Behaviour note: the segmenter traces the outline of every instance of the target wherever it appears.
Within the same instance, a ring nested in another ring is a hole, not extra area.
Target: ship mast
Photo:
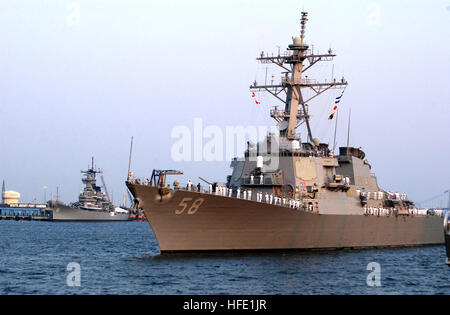
[[[310,117],[308,113],[308,102],[330,89],[346,87],[347,83],[344,78],[339,82],[334,79],[329,83],[325,82],[319,82],[306,78],[302,78],[304,73],[320,61],[331,61],[335,56],[330,49],[327,54],[315,55],[304,40],[308,13],[302,11],[300,37],[293,38],[293,43],[288,46],[288,51],[282,55],[278,52],[278,56],[265,56],[264,51],[257,60],[264,64],[272,63],[280,67],[285,70],[281,83],[277,85],[260,85],[255,81],[250,90],[254,92],[261,92],[265,91],[270,93],[285,105],[284,111],[280,110],[276,106],[271,111],[271,117],[275,119],[279,124],[280,128],[280,136],[285,137],[289,140],[296,140],[296,129],[305,122],[308,133],[309,142],[314,143],[312,132],[309,121]],[[302,89],[310,89],[314,94],[307,100],[303,99]],[[286,98],[281,98],[283,92]]]

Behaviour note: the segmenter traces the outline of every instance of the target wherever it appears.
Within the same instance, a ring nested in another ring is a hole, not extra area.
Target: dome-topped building
[[[2,203],[5,204],[11,205],[12,204],[18,204],[19,202],[20,197],[20,193],[11,190],[9,191],[4,191],[2,194]]]

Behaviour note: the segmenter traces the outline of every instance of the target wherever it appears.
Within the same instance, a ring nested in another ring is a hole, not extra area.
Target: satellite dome
[[[294,45],[301,45],[302,43],[302,39],[299,37],[294,37],[293,40]]]
[[[313,142],[315,146],[319,146],[320,144],[320,140],[318,138],[314,138],[313,141]]]

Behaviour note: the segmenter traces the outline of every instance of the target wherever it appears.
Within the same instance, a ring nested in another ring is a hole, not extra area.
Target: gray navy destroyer
[[[346,79],[318,82],[307,77],[305,73],[318,62],[332,60],[335,56],[330,49],[327,54],[317,54],[304,42],[307,13],[302,12],[300,36],[294,38],[286,53],[268,57],[263,52],[258,59],[261,63],[273,63],[285,71],[279,84],[259,85],[255,82],[250,88],[253,93],[265,91],[275,96],[282,106],[273,108],[269,113],[277,121],[279,132],[269,134],[264,141],[256,144],[248,143],[244,158],[235,158],[231,164],[233,170],[225,183],[210,183],[204,189],[189,182],[182,188],[176,180],[171,188],[167,183],[166,175],[181,174],[176,171],[157,171],[150,181],[146,180],[142,182],[129,173],[126,185],[134,197],[137,208],[143,209],[156,236],[161,252],[200,251],[298,250],[418,246],[444,243],[441,213],[416,209],[406,195],[384,190],[379,186],[364,152],[360,149],[348,146],[339,148],[339,154],[334,155],[328,145],[314,138],[310,123],[309,104],[314,98],[331,89],[346,89]],[[307,136],[303,139],[295,132],[300,125],[306,126]],[[312,96],[305,97],[307,89]]]
[[[81,171],[84,175],[82,181],[85,186],[82,192],[80,193],[78,202],[67,205],[61,203],[57,201],[50,201],[50,206],[53,210],[53,221],[129,221],[129,211],[120,208],[116,208],[111,201],[105,187],[105,194],[102,190],[101,187],[96,184],[96,175],[99,174],[102,178],[103,183],[102,171],[99,169],[95,171],[93,159],[92,161],[92,166],[86,171]]]

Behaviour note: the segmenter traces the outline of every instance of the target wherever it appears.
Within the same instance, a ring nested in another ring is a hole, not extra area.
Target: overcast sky
[[[209,1],[94,1],[0,1],[0,179],[6,179],[7,189],[20,191],[23,201],[42,200],[44,196],[43,186],[48,186],[47,197],[59,186],[62,201],[75,202],[82,187],[80,169],[86,169],[92,156],[103,170],[108,188],[117,203],[122,199],[128,163],[130,136],[135,137],[132,167],[138,177],[150,176],[153,168],[185,170],[185,177],[197,182],[197,176],[223,182],[231,170],[228,162],[175,162],[171,157],[172,129],[180,124],[193,129],[194,118],[202,118],[204,126],[270,126],[274,123],[267,114],[271,106],[278,105],[275,99],[260,94],[261,105],[254,104],[249,93],[249,84],[265,75],[266,68],[255,61],[261,50],[277,53],[279,45],[283,50],[299,32],[299,19],[302,8],[309,12],[306,41],[321,53],[331,48],[338,56],[333,62],[318,66],[309,76],[322,80],[330,77],[334,64],[334,74],[339,79],[344,75],[349,84],[342,102],[338,141],[341,146],[345,144],[348,109],[352,108],[351,145],[364,149],[382,188],[407,193],[417,202],[450,188],[450,129],[448,121],[450,116],[450,48],[450,0],[368,1],[355,0],[337,1],[316,0],[294,1],[245,0]],[[331,142],[334,125],[327,120],[332,103],[338,92],[334,90],[311,104],[313,133],[324,142]],[[269,68],[269,77],[280,78],[275,68]]]

